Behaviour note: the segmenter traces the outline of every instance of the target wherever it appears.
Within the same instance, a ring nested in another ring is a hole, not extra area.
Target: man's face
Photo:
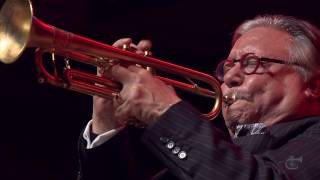
[[[256,73],[250,74],[245,74],[240,68],[240,64],[236,63],[224,76],[224,82],[221,86],[223,94],[234,93],[238,94],[241,98],[229,105],[223,104],[223,114],[226,124],[231,132],[237,124],[246,124],[258,122],[262,122],[269,125],[281,120],[285,120],[289,117],[297,117],[305,100],[303,92],[305,88],[305,84],[301,75],[293,69],[293,65],[280,64],[268,62],[260,65]],[[292,42],[292,37],[285,32],[280,31],[273,28],[265,27],[258,27],[249,31],[237,40],[230,53],[228,59],[238,59],[244,55],[252,52],[255,56],[283,60],[288,62],[289,56],[289,47]]]

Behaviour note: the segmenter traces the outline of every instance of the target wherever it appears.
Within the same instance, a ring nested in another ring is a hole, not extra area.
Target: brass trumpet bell
[[[29,38],[32,25],[32,19],[33,15],[31,3],[27,1],[13,0],[9,0],[4,3],[0,12],[0,61],[7,64],[12,63],[18,59],[26,47],[28,43]]]

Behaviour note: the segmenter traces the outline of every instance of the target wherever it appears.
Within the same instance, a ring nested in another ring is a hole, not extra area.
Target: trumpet
[[[39,72],[38,73],[39,82],[53,85],[93,96],[100,96],[106,98],[112,98],[118,94],[121,89],[118,82],[76,69],[70,67],[69,59],[90,65],[102,70],[107,68],[116,61],[120,64],[138,64],[144,67],[148,67],[177,75],[189,80],[187,83],[168,78],[161,76],[155,76],[167,84],[179,89],[202,96],[214,99],[213,107],[210,112],[201,114],[203,117],[210,120],[214,119],[220,113],[223,99],[219,83],[213,76],[148,56],[139,55],[135,53],[108,45],[91,39],[68,32],[45,23],[37,18],[33,14],[33,9],[30,0],[6,0],[1,9],[0,14],[0,61],[7,64],[15,62],[20,56],[26,48],[37,48],[35,54],[35,63]],[[65,66],[62,71],[64,73],[57,73],[55,64],[56,54],[65,58]],[[54,71],[49,71],[45,65],[44,53],[50,53]],[[208,84],[210,88],[203,88],[196,84],[193,80],[201,81]]]

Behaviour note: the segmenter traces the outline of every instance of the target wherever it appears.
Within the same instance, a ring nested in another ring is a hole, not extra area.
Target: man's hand
[[[169,107],[181,100],[176,94],[173,88],[167,85],[162,81],[153,76],[150,72],[136,65],[132,65],[127,68],[119,65],[112,66],[112,68],[110,73],[112,77],[123,85],[123,88],[120,93],[120,97],[122,101],[120,105],[116,108],[115,115],[116,118],[121,121],[125,121],[130,118],[134,118],[148,125],[156,121],[158,117],[162,115]]]
[[[105,99],[94,95],[93,99],[93,103],[92,126],[92,132],[96,134],[101,134],[112,129],[115,129],[125,125],[124,123],[124,119],[125,118],[121,117],[121,121],[118,117],[115,117],[115,112],[119,105],[119,100],[115,98],[116,99]],[[146,40],[144,40],[140,41],[138,45],[133,44],[131,39],[129,38],[125,38],[117,41],[112,45],[119,48],[123,48],[123,45],[127,45],[134,52],[138,54],[144,54],[145,51],[149,51],[151,47],[151,42]],[[100,74],[98,68],[98,74],[99,76],[103,76],[107,78],[111,78],[110,77],[107,73],[103,74]]]

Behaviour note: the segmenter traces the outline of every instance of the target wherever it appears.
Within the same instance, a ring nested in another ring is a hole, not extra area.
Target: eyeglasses
[[[224,80],[224,75],[237,64],[240,63],[240,68],[244,73],[249,75],[250,74],[256,73],[260,66],[264,62],[269,62],[281,64],[287,64],[289,63],[283,60],[274,59],[262,57],[259,57],[253,54],[254,53],[249,53],[244,55],[239,59],[229,59],[221,61],[218,65],[215,72],[218,79],[223,82]]]

